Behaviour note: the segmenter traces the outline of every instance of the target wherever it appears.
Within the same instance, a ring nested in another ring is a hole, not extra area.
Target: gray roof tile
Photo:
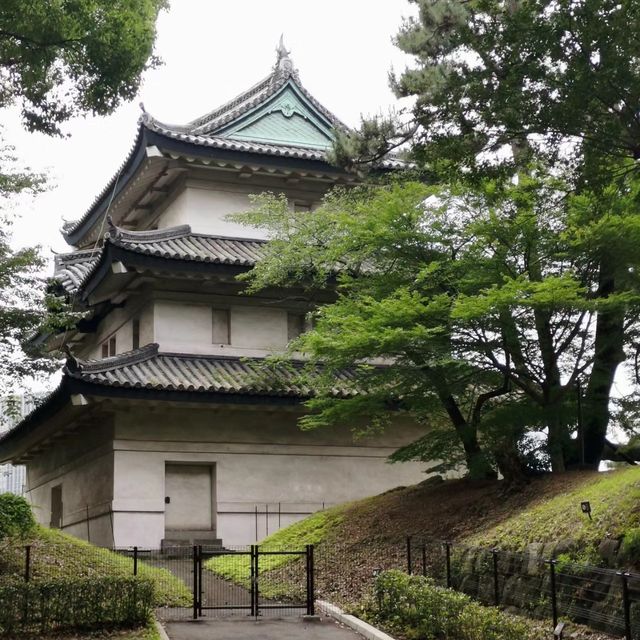
[[[254,266],[264,253],[265,240],[236,238],[192,233],[189,225],[184,225],[166,229],[147,231],[129,231],[112,226],[105,236],[105,241],[117,246],[139,254],[168,259],[250,267]],[[102,249],[95,251],[78,251],[57,256],[53,280],[59,282],[69,295],[73,295],[83,288],[97,265],[102,254]]]
[[[89,251],[78,251],[66,254],[60,254],[56,256],[53,280],[58,282],[69,295],[75,294],[81,285],[97,263],[100,256],[100,250],[91,250]]]
[[[270,368],[267,376],[256,369],[255,364],[261,360],[224,356],[209,356],[160,353],[157,344],[150,344],[140,349],[100,360],[87,361],[73,360],[67,363],[65,374],[72,378],[103,386],[154,390],[159,391],[180,391],[227,394],[305,397],[313,396],[313,389],[302,383],[296,373],[304,365],[300,362],[293,361],[288,365],[277,365]],[[355,396],[354,376],[346,370],[337,377],[334,394],[339,397]]]
[[[234,238],[192,233],[189,224],[176,227],[151,231],[127,231],[113,226],[108,234],[107,240],[120,247],[143,254],[163,258],[245,266],[253,266],[263,255],[265,240]]]
[[[327,161],[327,150],[309,147],[244,141],[212,135],[201,135],[182,130],[183,129],[162,123],[146,115],[144,121],[146,127],[167,137],[200,146],[233,151],[256,153],[265,155],[306,160]],[[385,169],[402,169],[408,166],[407,162],[399,159],[391,154],[380,162],[379,166]],[[336,166],[335,172],[340,171]]]

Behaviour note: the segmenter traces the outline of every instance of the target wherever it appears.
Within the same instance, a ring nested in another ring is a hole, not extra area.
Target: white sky
[[[22,131],[17,113],[8,110],[0,114],[6,140],[16,146],[17,155],[34,170],[49,172],[51,189],[29,201],[21,201],[16,209],[20,216],[13,229],[13,241],[16,246],[41,244],[45,256],[69,249],[59,232],[63,219],[73,220],[81,216],[124,160],[134,140],[141,100],[152,115],[165,122],[184,123],[220,105],[267,75],[275,61],[275,48],[281,33],[304,85],[315,97],[347,124],[357,126],[361,113],[370,114],[390,109],[396,102],[388,86],[387,74],[392,67],[398,71],[411,61],[391,44],[404,16],[414,12],[407,0],[325,0],[321,3],[304,2],[300,0],[238,0],[231,2],[208,0],[173,0],[171,8],[159,17],[156,52],[165,61],[163,66],[147,74],[139,97],[130,104],[123,105],[111,117],[76,119],[65,126],[66,138],[57,139]]]

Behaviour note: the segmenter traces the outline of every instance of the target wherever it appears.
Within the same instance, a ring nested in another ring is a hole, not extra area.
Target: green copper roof
[[[334,138],[331,124],[297,88],[293,81],[289,80],[278,92],[264,103],[260,104],[237,120],[217,132],[219,136],[237,140],[272,143],[324,149],[330,146]]]

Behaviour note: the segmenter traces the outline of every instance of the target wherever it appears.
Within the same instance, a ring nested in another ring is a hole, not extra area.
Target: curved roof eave
[[[76,245],[107,209],[110,201],[115,198],[126,186],[129,180],[139,167],[146,156],[145,150],[147,145],[143,143],[147,129],[140,121],[136,138],[128,156],[115,174],[94,201],[90,207],[79,220],[63,228],[63,236],[69,245]]]
[[[344,172],[328,163],[317,150],[288,147],[280,145],[254,144],[222,138],[205,138],[166,129],[160,124],[153,121],[141,122],[135,142],[126,160],[99,195],[91,206],[79,220],[63,228],[63,236],[68,244],[75,246],[85,237],[106,212],[110,202],[115,202],[119,194],[123,192],[147,157],[147,147],[155,145],[166,151],[195,156],[214,156],[231,161],[235,160],[254,164],[259,156],[261,164],[295,166],[309,170],[338,175]]]

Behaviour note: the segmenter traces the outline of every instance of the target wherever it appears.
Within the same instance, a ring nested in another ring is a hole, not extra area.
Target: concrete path
[[[164,626],[170,640],[352,640],[363,639],[360,635],[346,628],[327,617],[321,617],[320,621],[307,622],[300,618],[250,620],[230,619],[204,620],[166,623]]]

